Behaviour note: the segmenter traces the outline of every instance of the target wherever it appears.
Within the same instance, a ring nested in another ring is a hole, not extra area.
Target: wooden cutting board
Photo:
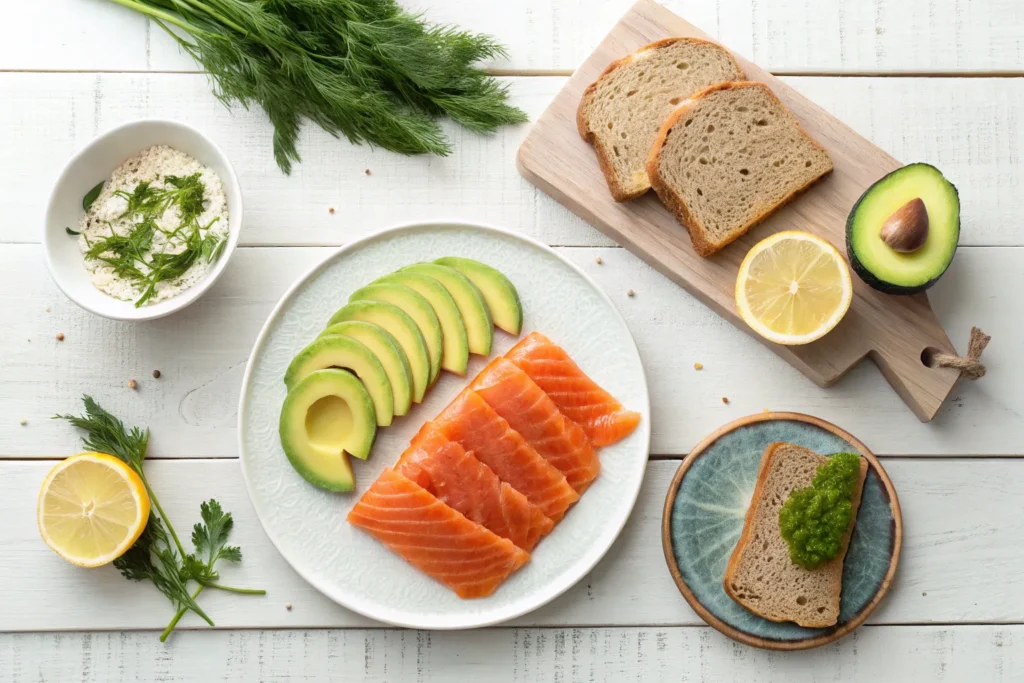
[[[657,39],[676,36],[709,37],[670,11],[648,0],[639,0],[579,68],[534,125],[518,151],[517,165],[525,178],[693,294],[745,332],[754,334],[736,313],[733,289],[739,264],[751,246],[773,232],[796,229],[824,236],[845,254],[845,224],[848,213],[865,188],[902,164],[766,71],[736,55],[749,80],[765,82],[797,118],[803,128],[829,151],[834,163],[833,173],[721,252],[707,260],[694,253],[687,232],[660,203],[653,192],[633,202],[617,203],[612,199],[591,146],[582,141],[576,127],[576,110],[583,91],[611,62]],[[839,326],[822,339],[804,346],[780,346],[756,337],[816,383],[828,387],[867,355],[878,365],[887,380],[922,421],[932,420],[960,374],[953,369],[928,367],[926,360],[936,351],[956,353],[931,308],[926,295],[892,296],[874,291],[854,274],[854,296],[851,309]]]

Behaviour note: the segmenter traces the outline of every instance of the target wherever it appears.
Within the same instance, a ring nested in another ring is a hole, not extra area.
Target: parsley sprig
[[[149,430],[129,429],[118,419],[102,408],[89,396],[83,396],[85,415],[57,415],[87,433],[83,438],[84,447],[89,450],[113,455],[124,462],[140,476],[152,505],[151,514],[144,532],[128,551],[113,563],[125,578],[136,581],[149,581],[170,600],[177,610],[174,617],[160,636],[160,641],[165,641],[185,612],[192,610],[212,627],[214,623],[195,601],[204,588],[212,588],[236,593],[265,595],[265,590],[240,588],[220,584],[216,563],[221,560],[237,563],[242,559],[241,548],[227,544],[234,523],[231,514],[223,511],[219,502],[212,499],[201,504],[201,522],[194,525],[191,539],[195,551],[188,554],[149,483],[144,471],[145,453],[149,438]],[[198,588],[190,594],[188,585],[191,580],[199,583]]]

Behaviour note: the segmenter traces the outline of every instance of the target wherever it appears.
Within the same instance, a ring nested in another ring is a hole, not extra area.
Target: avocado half
[[[931,287],[948,268],[956,252],[960,230],[960,204],[957,190],[934,165],[914,163],[893,171],[869,187],[856,202],[848,218],[846,235],[848,258],[854,270],[868,285],[884,293],[904,295],[919,293]],[[923,201],[927,216],[927,234],[922,243],[912,251],[898,251],[883,239],[883,228],[894,215],[916,199]]]

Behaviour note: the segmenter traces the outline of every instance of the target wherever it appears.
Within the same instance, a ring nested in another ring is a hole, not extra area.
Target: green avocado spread
[[[779,515],[781,535],[788,544],[791,561],[807,569],[814,569],[836,557],[841,550],[843,536],[849,525],[852,513],[852,498],[859,479],[860,455],[853,453],[840,453],[831,456],[826,464],[819,467],[810,487],[794,490],[781,509]]]

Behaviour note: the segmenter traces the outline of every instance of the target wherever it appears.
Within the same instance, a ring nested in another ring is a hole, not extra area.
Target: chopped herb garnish
[[[86,193],[86,194],[83,198],[82,205],[84,210],[88,212],[101,192],[105,182],[101,181]]]
[[[112,194],[125,200],[126,208],[120,218],[127,218],[134,227],[127,235],[120,235],[111,230],[111,235],[90,243],[85,255],[87,259],[97,260],[110,267],[116,276],[132,281],[141,293],[134,306],[140,307],[156,295],[158,283],[178,280],[198,261],[211,262],[220,256],[226,241],[224,236],[209,231],[217,219],[204,226],[199,226],[198,219],[206,207],[205,188],[199,172],[185,177],[168,175],[164,177],[166,188],[155,188],[150,181],[139,182],[132,191],[118,190]],[[171,208],[177,208],[178,226],[172,230],[161,229],[157,221]],[[157,231],[163,235],[170,250],[149,255]]]
[[[68,235],[75,236],[81,235],[81,232],[73,230],[69,227],[65,227],[65,230]]]

